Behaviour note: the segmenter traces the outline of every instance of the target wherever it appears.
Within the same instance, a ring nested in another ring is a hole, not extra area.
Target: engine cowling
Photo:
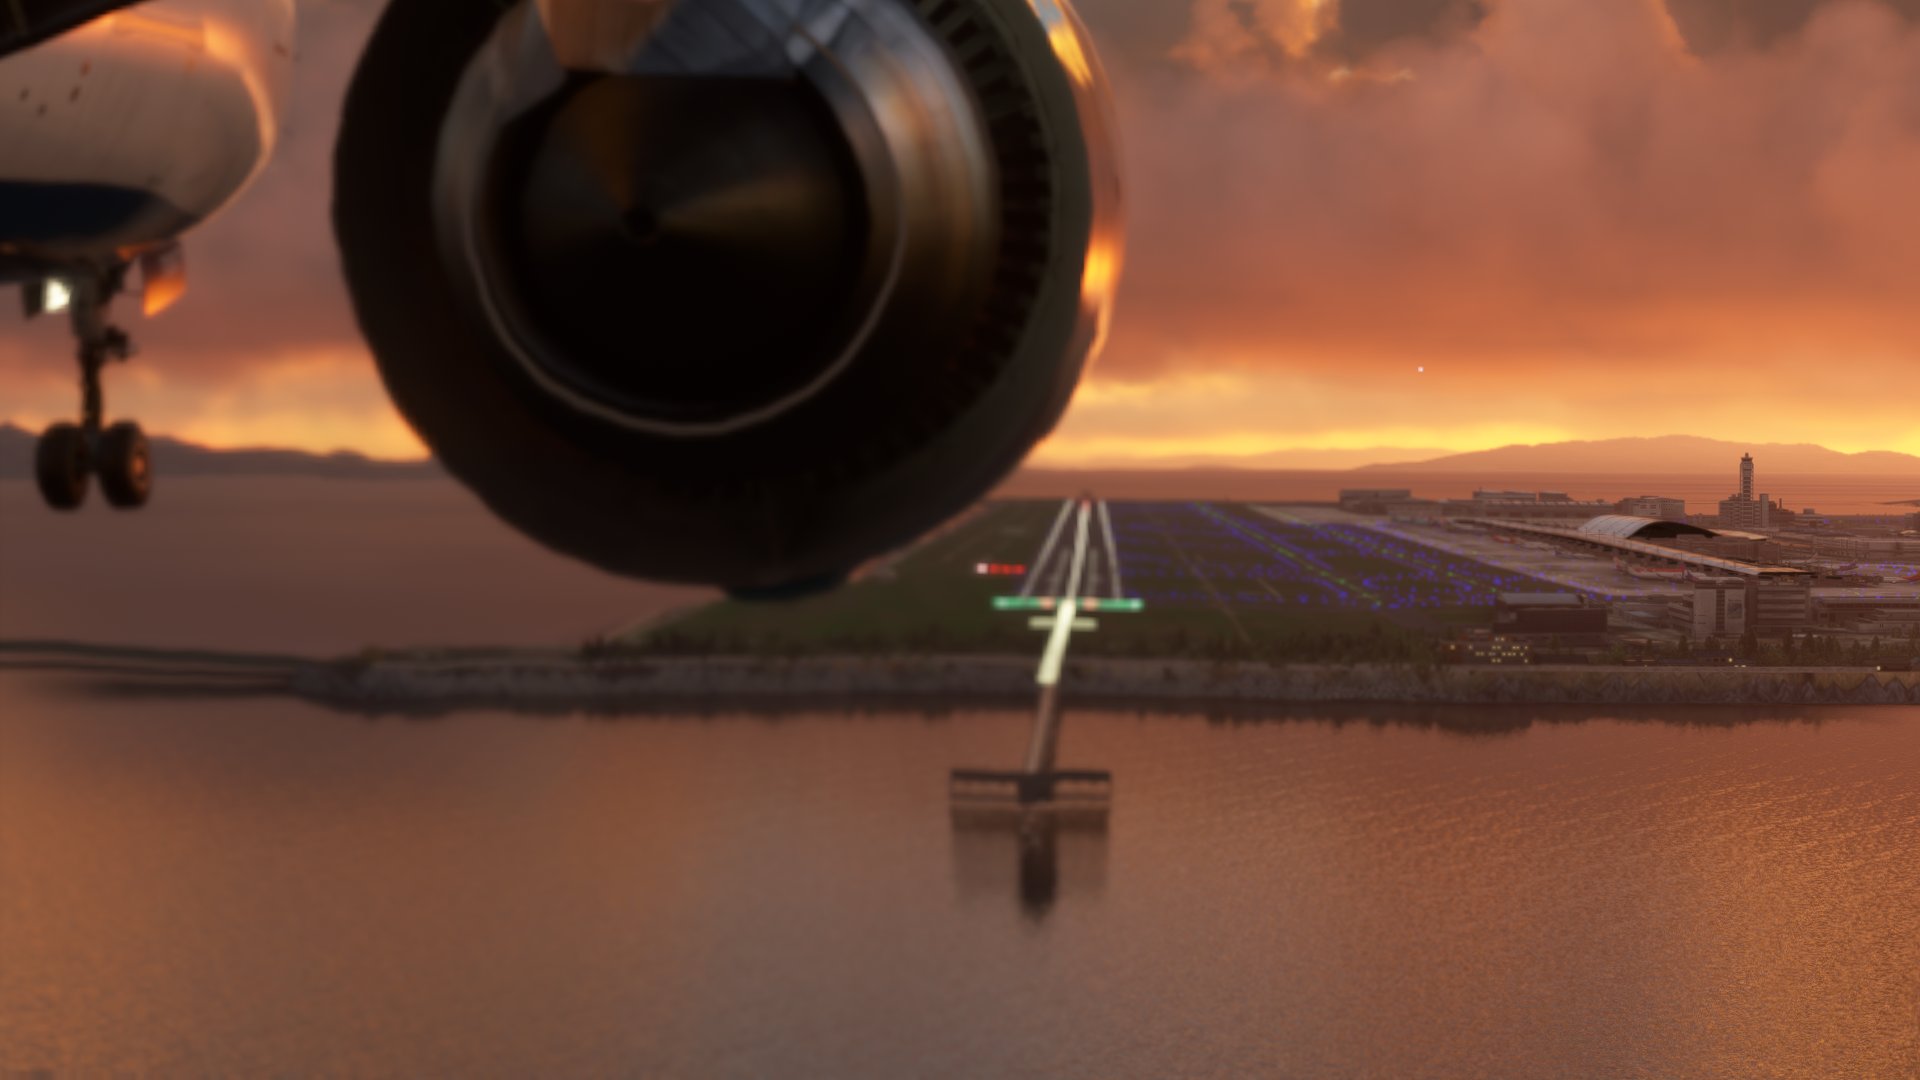
[[[336,158],[335,226],[355,310],[394,401],[446,467],[507,521],[552,548],[621,574],[766,593],[820,585],[938,525],[990,490],[1058,420],[1104,327],[1119,260],[1118,198],[1100,72],[1078,19],[1055,0],[684,0],[635,15],[635,0],[544,0],[503,6],[460,0],[391,0],[353,79]]]

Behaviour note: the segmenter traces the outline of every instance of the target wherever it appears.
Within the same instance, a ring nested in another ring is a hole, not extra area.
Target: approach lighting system
[[[1082,597],[1074,601],[1077,610],[1090,613],[1099,612],[1112,614],[1125,613],[1138,613],[1145,610],[1144,599],[1136,597],[1114,598]],[[995,596],[991,602],[995,611],[1035,611],[1050,612],[1059,607],[1061,602],[1060,598],[1051,596]]]
[[[975,571],[978,576],[1024,576],[1027,572],[1027,567],[1023,564],[987,563],[977,563]]]
[[[1062,0],[390,0],[348,93],[336,163],[334,221],[354,308],[393,399],[441,463],[503,518],[550,547],[622,575],[723,586],[745,596],[789,595],[830,584],[864,561],[912,541],[988,493],[1058,421],[1105,324],[1121,260],[1117,189],[1101,71],[1081,23]]]
[[[994,610],[1003,611],[1050,611],[1058,605],[1054,597],[1005,596],[995,596],[992,602]]]

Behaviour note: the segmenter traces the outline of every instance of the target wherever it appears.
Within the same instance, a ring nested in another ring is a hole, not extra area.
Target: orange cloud
[[[1084,0],[1117,88],[1131,236],[1108,352],[1043,457],[1081,462],[1175,453],[1407,444],[1463,450],[1505,441],[1673,432],[1920,451],[1911,404],[1920,381],[1920,169],[1920,0],[1319,0]],[[188,238],[193,287],[177,311],[133,326],[145,353],[110,377],[109,404],[189,437],[405,454],[419,447],[386,403],[346,306],[325,212],[337,106],[376,3],[317,0],[304,9],[303,69],[280,157],[239,207]],[[0,416],[34,423],[75,409],[70,347],[57,324],[0,331]]]
[[[1286,420],[1307,435],[1330,410],[1344,431],[1394,408],[1396,378],[1424,362],[1449,374],[1420,395],[1433,421],[1463,440],[1507,424],[1593,436],[1672,430],[1746,437],[1779,432],[1857,449],[1868,433],[1883,446],[1913,447],[1920,433],[1908,406],[1920,377],[1920,223],[1920,129],[1909,106],[1920,80],[1920,33],[1894,11],[1874,3],[1830,3],[1770,48],[1697,55],[1661,5],[1505,0],[1468,31],[1391,41],[1368,60],[1416,72],[1405,84],[1337,87],[1259,51],[1212,44],[1206,71],[1138,70],[1119,80],[1132,198],[1132,254],[1102,378],[1159,384],[1199,372],[1243,372],[1260,385],[1311,382],[1319,412]],[[1203,426],[1242,410],[1225,397],[1187,420]],[[1202,0],[1193,33],[1206,41],[1220,33]],[[1084,402],[1061,437],[1069,438],[1100,405]],[[1305,445],[1285,432],[1276,445]]]

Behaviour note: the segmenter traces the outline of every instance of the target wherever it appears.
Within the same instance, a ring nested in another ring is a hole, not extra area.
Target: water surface
[[[1805,712],[1749,723],[1738,713],[1583,718],[1577,713],[1456,711],[1229,722],[1190,716],[1072,715],[1064,763],[1114,769],[1118,796],[1106,830],[1056,833],[1038,866],[1011,829],[955,829],[944,796],[947,767],[1017,761],[1025,714],[530,719],[479,713],[434,722],[368,721],[273,698],[111,697],[70,675],[11,674],[0,692],[0,1072],[711,1077],[1914,1076],[1920,1014],[1920,710]]]

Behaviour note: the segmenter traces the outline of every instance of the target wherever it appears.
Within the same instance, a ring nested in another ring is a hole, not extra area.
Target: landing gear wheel
[[[122,509],[131,509],[143,506],[149,499],[152,482],[148,442],[141,428],[133,422],[121,422],[110,426],[100,439],[97,465],[103,493],[112,506]]]
[[[69,423],[59,423],[51,426],[41,435],[36,452],[36,477],[41,494],[48,507],[59,510],[77,509],[85,499],[88,486],[88,449],[85,434],[79,426]]]

